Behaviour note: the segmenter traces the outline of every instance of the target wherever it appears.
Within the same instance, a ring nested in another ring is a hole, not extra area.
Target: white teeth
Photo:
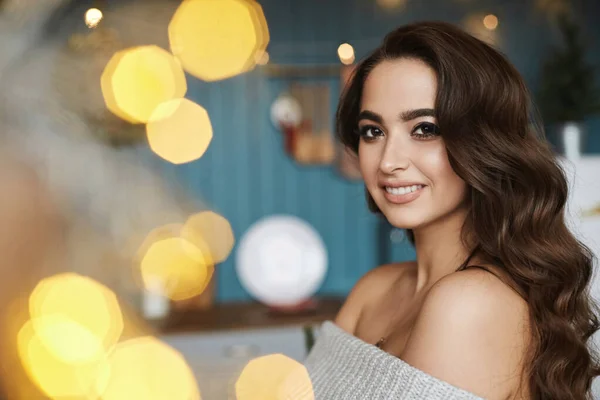
[[[391,194],[397,195],[401,195],[410,193],[422,188],[423,188],[423,185],[411,185],[413,186],[399,187],[394,188],[385,186],[386,191]]]

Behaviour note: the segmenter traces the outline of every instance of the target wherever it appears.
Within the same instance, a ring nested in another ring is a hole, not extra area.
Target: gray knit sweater
[[[427,399],[441,400],[464,399],[473,400],[482,398],[435,378],[397,358],[349,334],[328,320],[322,325],[316,342],[304,364],[310,376],[316,400],[340,400]]]

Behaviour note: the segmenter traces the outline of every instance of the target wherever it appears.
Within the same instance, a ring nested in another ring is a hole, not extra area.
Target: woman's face
[[[416,229],[444,219],[458,212],[463,208],[467,184],[458,177],[450,165],[445,145],[436,123],[434,107],[437,87],[437,79],[434,71],[420,60],[403,58],[379,63],[369,74],[364,85],[358,126],[360,135],[359,152],[360,168],[367,188],[378,207],[393,226],[406,229]]]

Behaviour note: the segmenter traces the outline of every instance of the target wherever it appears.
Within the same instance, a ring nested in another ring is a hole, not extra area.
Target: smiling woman
[[[407,58],[384,61],[375,66],[366,79],[361,102],[361,110],[358,116],[359,161],[365,184],[375,203],[393,226],[416,228],[429,225],[437,219],[464,212],[461,206],[465,197],[466,185],[457,175],[451,167],[435,116],[435,105],[437,81],[434,71],[418,59]],[[398,209],[399,204],[406,205]],[[419,198],[419,202],[412,202]]]
[[[589,399],[592,379],[599,374],[597,355],[588,347],[588,340],[598,329],[598,318],[587,290],[592,273],[592,253],[566,228],[564,212],[568,188],[565,175],[539,130],[532,129],[530,96],[521,75],[500,52],[452,25],[440,22],[421,22],[399,28],[387,35],[380,47],[358,65],[341,98],[337,116],[337,132],[343,144],[358,155],[370,210],[382,214],[394,227],[407,230],[418,258],[413,262],[380,266],[359,280],[334,322],[326,323],[306,362],[317,399],[397,398],[402,399]]]

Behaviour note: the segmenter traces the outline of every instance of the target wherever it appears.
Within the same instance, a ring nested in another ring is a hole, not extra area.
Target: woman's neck
[[[469,257],[471,250],[464,245],[461,239],[461,235],[462,227],[466,217],[466,210],[458,210],[454,213],[449,215],[443,219],[423,227],[413,230],[415,240],[417,259],[417,279],[416,292],[418,293],[429,288],[439,280],[445,276],[453,272]]]

